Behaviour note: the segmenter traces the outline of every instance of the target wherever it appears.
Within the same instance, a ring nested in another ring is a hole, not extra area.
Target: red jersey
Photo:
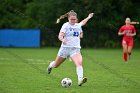
[[[133,38],[133,37],[129,35],[136,32],[136,31],[134,26],[132,25],[128,25],[130,26],[123,25],[119,30],[119,32],[124,32],[125,30],[125,33],[123,37],[123,39],[128,40],[132,40]]]

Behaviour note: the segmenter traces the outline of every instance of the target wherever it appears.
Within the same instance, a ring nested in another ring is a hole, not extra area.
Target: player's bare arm
[[[90,13],[87,18],[86,18],[80,22],[82,25],[83,27],[88,21],[88,20],[92,18],[94,14],[95,13]]]
[[[130,24],[134,25],[135,24],[139,24],[139,22],[131,22]]]
[[[121,32],[118,32],[119,37],[120,36],[125,34],[125,31]]]

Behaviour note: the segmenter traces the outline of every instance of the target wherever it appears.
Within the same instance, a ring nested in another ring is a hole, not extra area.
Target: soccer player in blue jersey
[[[77,13],[73,11],[69,11],[71,12],[68,12],[68,22],[64,23],[59,33],[58,39],[59,37],[59,39],[62,43],[58,53],[56,59],[50,63],[47,70],[48,70],[48,74],[50,74],[52,69],[53,68],[57,68],[61,63],[65,61],[66,58],[70,57],[75,64],[76,65],[76,69],[78,80],[78,85],[80,86],[86,82],[87,80],[87,78],[83,76],[83,71],[82,60],[82,56],[80,52],[81,47],[80,44],[80,34],[82,31],[82,30],[81,26],[85,25],[89,19],[91,19],[93,17],[93,13],[90,13],[87,18],[86,18],[82,21],[79,23],[77,23]]]

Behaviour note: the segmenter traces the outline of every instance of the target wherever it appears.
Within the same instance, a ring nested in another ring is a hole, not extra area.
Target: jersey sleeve
[[[80,29],[80,33],[83,32],[82,27],[82,22],[78,23],[78,25]]]
[[[65,34],[66,30],[66,23],[64,23],[61,28],[60,31],[60,32],[64,32]]]
[[[122,26],[119,30],[119,32],[123,32],[124,30],[124,26]]]
[[[83,32],[82,27],[80,27],[80,33]]]

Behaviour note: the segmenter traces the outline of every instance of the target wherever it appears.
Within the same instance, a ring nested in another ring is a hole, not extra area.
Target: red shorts
[[[134,44],[133,39],[123,39],[122,41],[122,45],[126,44],[128,46],[132,46],[132,48]]]

